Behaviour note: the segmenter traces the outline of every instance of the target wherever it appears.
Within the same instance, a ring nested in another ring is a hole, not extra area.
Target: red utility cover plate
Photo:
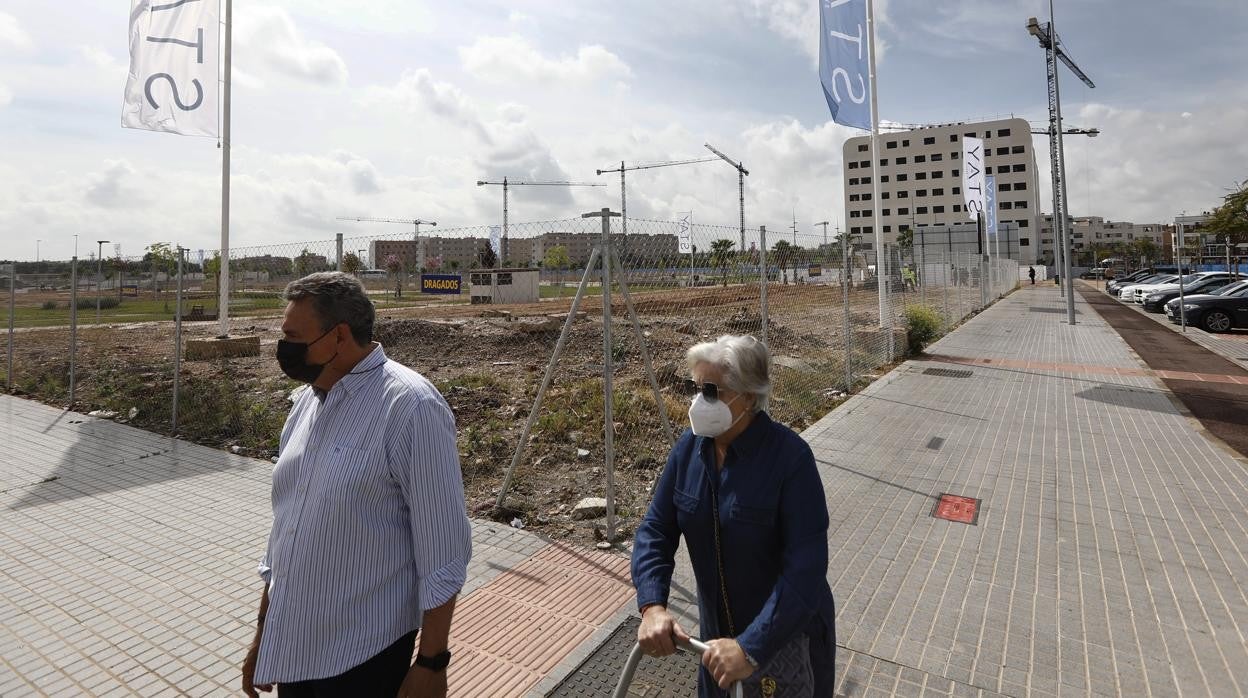
[[[942,493],[939,498],[932,512],[933,517],[977,526],[979,499],[950,494]]]

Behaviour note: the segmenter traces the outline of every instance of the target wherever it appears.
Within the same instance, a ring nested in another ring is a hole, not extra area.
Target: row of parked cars
[[[1139,304],[1146,312],[1165,313],[1174,324],[1182,322],[1212,332],[1226,332],[1236,328],[1248,328],[1248,276],[1227,272],[1200,272],[1181,274],[1173,266],[1169,270],[1142,270],[1106,283],[1106,292],[1118,298],[1121,302]]]

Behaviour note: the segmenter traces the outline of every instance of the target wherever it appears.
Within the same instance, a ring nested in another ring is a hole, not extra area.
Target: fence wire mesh
[[[253,457],[273,458],[295,384],[282,374],[273,356],[281,325],[286,284],[309,273],[339,268],[360,278],[377,308],[376,335],[390,357],[423,373],[441,391],[456,414],[466,492],[473,512],[495,514],[560,537],[601,538],[607,534],[595,519],[574,519],[574,506],[584,497],[605,494],[608,457],[604,376],[611,363],[612,492],[621,536],[631,535],[676,432],[684,427],[687,402],[676,389],[687,373],[683,355],[691,345],[728,333],[765,337],[773,355],[771,415],[799,431],[818,420],[851,392],[907,352],[907,313],[920,306],[931,310],[945,331],[1018,284],[1018,264],[1008,260],[984,261],[979,255],[889,246],[880,255],[856,238],[630,218],[623,237],[619,218],[610,218],[610,248],[603,248],[600,218],[563,220],[413,231],[230,250],[227,341],[219,319],[220,255],[214,250],[185,250],[179,276],[177,247],[157,246],[142,257],[17,263],[12,315],[4,306],[14,366],[0,365],[11,391],[170,433],[176,404],[179,436]],[[585,270],[596,248],[613,256],[610,322],[605,324],[602,265]],[[513,459],[518,463],[502,512],[492,507]],[[515,456],[531,412],[534,419],[522,459]],[[181,368],[175,377],[179,306],[181,311]],[[534,402],[549,369],[550,387],[535,413]],[[561,356],[551,361],[566,326]],[[889,290],[881,315],[880,287]]]

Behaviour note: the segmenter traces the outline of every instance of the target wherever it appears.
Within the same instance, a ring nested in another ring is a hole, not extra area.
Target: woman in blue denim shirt
[[[699,696],[717,696],[738,679],[761,686],[761,694],[832,696],[835,652],[834,605],[828,581],[828,516],[823,486],[810,448],[795,432],[771,420],[765,411],[770,388],[768,349],[753,337],[727,336],[692,347],[686,356],[692,378],[685,385],[695,396],[689,411],[691,425],[672,450],[647,513],[637,531],[632,562],[632,575],[642,619],[638,641],[649,656],[664,656],[675,652],[674,638],[688,637],[666,608],[679,538],[684,535],[697,583],[701,635],[710,638],[699,675]]]

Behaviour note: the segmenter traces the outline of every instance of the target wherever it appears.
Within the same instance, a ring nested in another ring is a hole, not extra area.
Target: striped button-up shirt
[[[257,685],[333,677],[366,661],[421,624],[424,611],[444,604],[462,589],[471,552],[471,530],[466,514],[453,413],[433,385],[414,371],[388,359],[378,346],[327,393],[311,388],[300,390],[284,427],[272,487],[273,526],[259,572],[268,586],[269,602],[254,679]]]

